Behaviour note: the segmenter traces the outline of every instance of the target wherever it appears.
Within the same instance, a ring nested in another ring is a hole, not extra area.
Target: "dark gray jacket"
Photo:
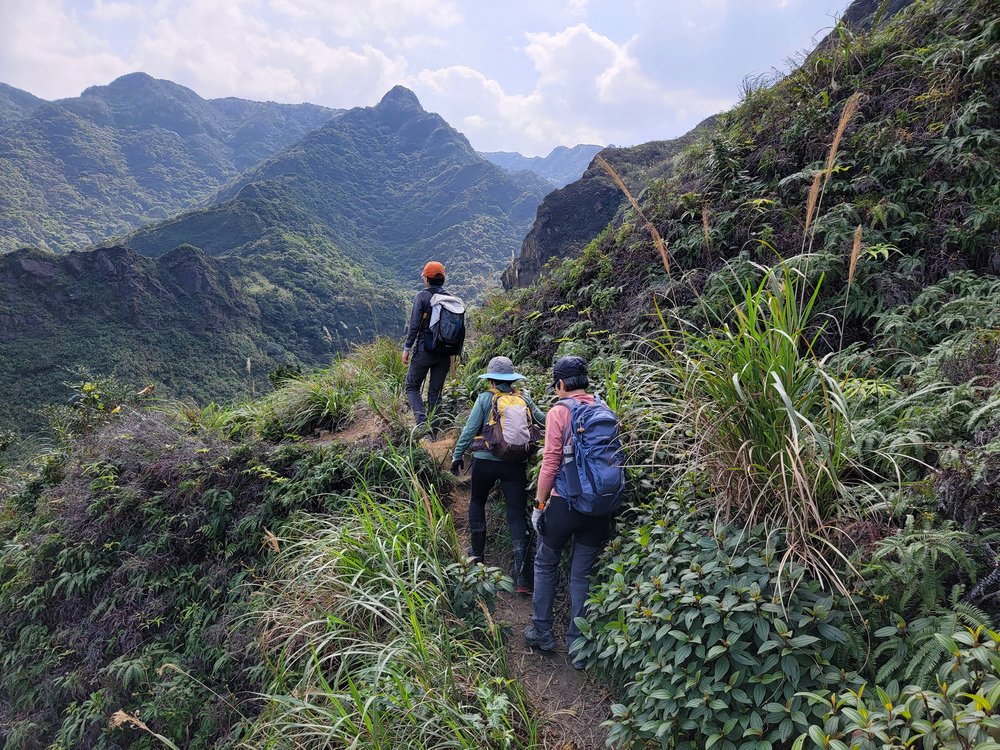
[[[430,301],[434,294],[448,294],[443,286],[430,286],[417,293],[414,300],[404,342],[404,351],[408,351],[415,346],[420,336],[427,327],[429,321],[431,308]]]

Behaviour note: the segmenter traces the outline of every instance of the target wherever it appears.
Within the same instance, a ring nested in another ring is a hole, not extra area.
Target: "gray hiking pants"
[[[440,401],[441,394],[450,366],[450,356],[435,356],[422,349],[419,342],[412,349],[405,384],[405,391],[417,425],[422,427],[427,421],[427,411],[433,411]],[[424,381],[429,376],[426,410],[421,393]]]
[[[572,540],[572,553],[569,578],[570,618],[567,636],[567,648],[581,635],[575,621],[576,617],[586,617],[586,601],[589,591],[591,572],[598,557],[605,547],[610,536],[610,519],[587,516],[569,508],[563,498],[553,495],[545,512],[542,531],[539,535],[535,561],[533,604],[533,624],[539,633],[551,632],[553,627],[553,605],[558,581],[559,563],[565,546]]]

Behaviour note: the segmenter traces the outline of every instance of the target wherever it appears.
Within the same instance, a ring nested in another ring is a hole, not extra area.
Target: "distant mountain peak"
[[[413,91],[401,85],[397,85],[385,94],[377,106],[378,108],[411,109],[423,111],[422,105]]]
[[[101,98],[111,97],[119,99],[143,95],[161,96],[168,95],[190,100],[201,100],[200,96],[192,90],[180,84],[164,79],[158,79],[144,72],[133,72],[118,77],[108,84],[91,86],[82,92],[81,97],[91,96]]]

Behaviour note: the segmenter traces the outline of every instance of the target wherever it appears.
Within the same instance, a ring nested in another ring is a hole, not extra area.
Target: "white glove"
[[[536,533],[541,533],[539,526],[539,522],[544,511],[536,506],[532,511],[531,520],[531,526],[535,529]]]

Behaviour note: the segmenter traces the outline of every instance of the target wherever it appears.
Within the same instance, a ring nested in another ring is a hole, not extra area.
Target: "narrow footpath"
[[[536,652],[524,644],[523,633],[531,618],[531,596],[502,593],[497,598],[496,618],[510,633],[506,640],[507,662],[510,676],[522,683],[535,714],[543,719],[543,741],[539,748],[546,750],[598,750],[605,747],[607,732],[600,724],[610,717],[610,697],[608,691],[596,680],[583,671],[576,671],[564,651],[552,654]],[[488,509],[488,533],[486,564],[502,568],[509,575],[512,565],[509,538],[504,529],[505,523],[502,511],[495,509],[492,504]],[[462,484],[451,493],[446,501],[463,544],[468,545],[468,474],[461,476]],[[433,442],[425,443],[425,448],[444,469],[450,465],[455,434],[447,434]],[[565,588],[561,585],[556,604],[556,633],[564,633],[567,625],[568,603],[565,598]]]

